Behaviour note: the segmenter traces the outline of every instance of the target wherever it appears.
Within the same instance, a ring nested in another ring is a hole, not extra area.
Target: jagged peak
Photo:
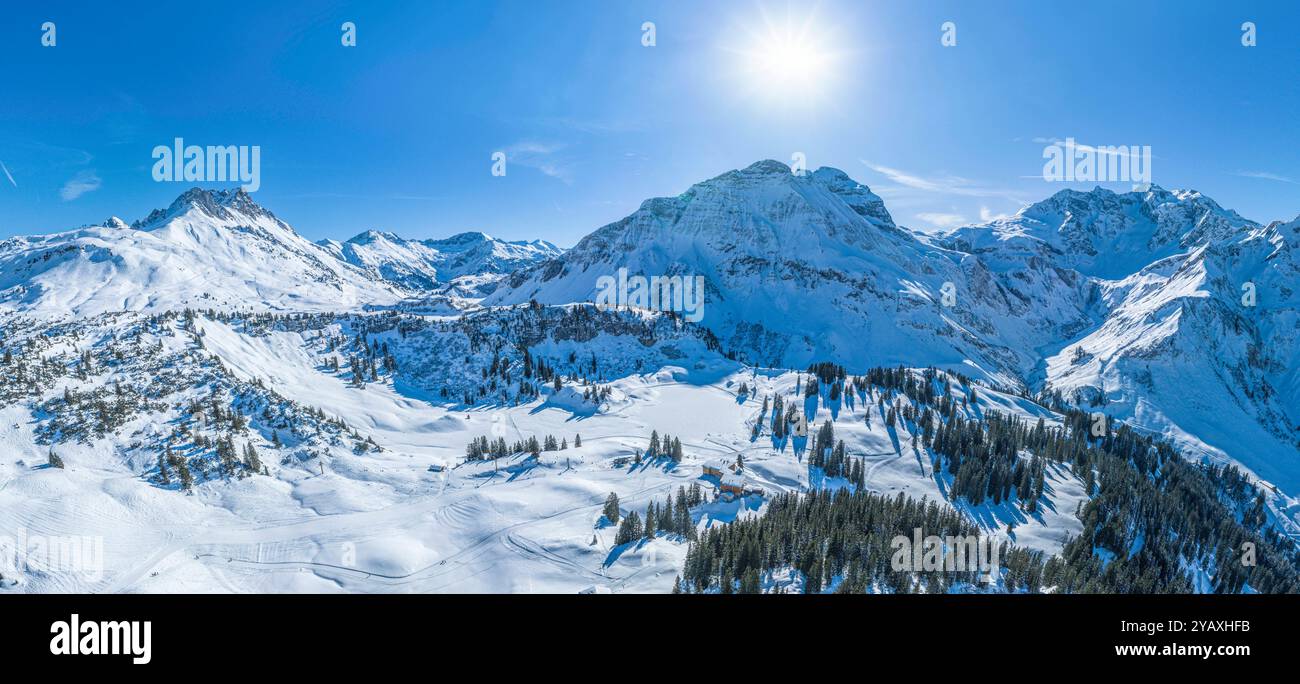
[[[745,168],[736,172],[747,175],[785,175],[792,176],[793,172],[789,166],[781,162],[770,159],[766,159],[757,161]]]
[[[391,232],[383,231],[375,229],[369,229],[346,240],[345,242],[355,244],[369,244],[381,240],[396,242],[406,242],[402,238]]]
[[[143,219],[133,223],[132,227],[139,229],[149,228],[172,218],[194,210],[198,210],[212,217],[224,220],[235,220],[241,217],[252,219],[263,217],[279,222],[271,212],[255,202],[247,192],[241,187],[229,189],[205,189],[195,186],[180,194],[165,210],[156,209]]]
[[[757,161],[742,169],[734,169],[703,182],[707,183],[742,178],[750,179],[767,177],[792,180],[801,179],[828,185],[841,185],[850,184],[854,187],[866,188],[866,186],[853,179],[843,170],[833,167],[824,166],[817,169],[796,174],[790,166],[782,162],[770,159]]]
[[[1100,186],[1087,190],[1068,188],[1058,191],[1047,198],[1031,204],[1021,209],[1016,216],[1036,216],[1082,206],[1097,208],[1107,206],[1139,205],[1150,209],[1170,204],[1180,204],[1227,215],[1231,218],[1245,220],[1234,211],[1224,208],[1209,196],[1193,189],[1166,189],[1156,184],[1148,184],[1126,192],[1119,192]]]
[[[480,231],[464,231],[445,238],[436,238],[414,239],[406,238],[389,231],[370,229],[356,235],[338,244],[369,245],[378,242],[388,242],[397,245],[409,245],[418,244],[436,250],[442,250],[448,248],[474,248],[480,245],[504,245],[516,247],[529,247],[545,251],[561,251],[554,244],[542,239],[509,241],[499,239]],[[334,241],[322,241],[318,244],[332,243]]]
[[[483,242],[492,242],[497,240],[490,235],[480,231],[464,231],[445,238],[429,240],[432,242],[443,244],[465,244]]]
[[[214,205],[240,209],[245,208],[262,208],[255,203],[247,192],[241,187],[230,189],[204,189],[196,186],[185,191],[175,199],[170,207]]]

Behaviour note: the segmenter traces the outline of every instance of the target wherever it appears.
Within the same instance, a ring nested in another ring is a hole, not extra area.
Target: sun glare
[[[810,42],[798,40],[787,36],[773,41],[769,44],[762,47],[756,57],[756,67],[761,71],[760,75],[784,85],[803,77],[814,79],[818,78],[821,65],[821,57],[816,51],[816,45]]]
[[[784,18],[775,20],[763,12],[761,25],[745,30],[743,45],[729,50],[737,55],[738,66],[747,85],[756,95],[783,100],[796,100],[824,94],[834,77],[834,52],[831,45],[831,34],[816,26],[811,16],[799,18],[788,13]]]

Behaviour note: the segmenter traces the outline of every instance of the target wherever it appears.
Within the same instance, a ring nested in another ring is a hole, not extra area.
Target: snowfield
[[[702,475],[701,465],[744,456],[744,478],[767,493],[849,485],[844,480],[827,480],[804,463],[806,440],[792,439],[776,448],[769,435],[750,441],[760,395],[794,395],[799,373],[752,369],[724,359],[625,377],[612,383],[612,400],[593,413],[577,412],[548,396],[520,406],[457,410],[409,396],[383,381],[358,389],[322,370],[320,356],[302,333],[280,331],[252,338],[219,321],[201,320],[198,325],[205,347],[241,380],[270,379],[288,399],[331,408],[382,446],[383,452],[360,455],[339,447],[318,461],[269,465],[271,476],[209,482],[187,496],[141,477],[149,462],[123,462],[114,439],[58,447],[67,469],[44,468],[45,448],[34,444],[31,414],[12,406],[1,413],[5,461],[0,466],[0,528],[45,537],[84,535],[103,538],[103,577],[54,572],[28,575],[19,588],[24,591],[157,592],[227,591],[256,592],[576,592],[594,587],[617,592],[662,592],[670,590],[685,551],[685,540],[671,537],[617,547],[600,511],[612,491],[629,513],[695,482],[712,492],[717,481]],[[928,455],[897,443],[875,404],[857,401],[819,407],[809,424],[834,420],[837,432],[867,461],[867,488],[943,502],[948,476],[933,474]],[[1005,538],[1007,522],[1018,523],[1011,537],[1019,546],[1058,552],[1065,536],[1080,527],[1073,513],[1084,498],[1080,481],[1063,468],[1052,468],[1046,504],[1030,519],[1016,507],[961,507],[989,532]],[[566,450],[465,464],[465,445],[479,435],[501,435],[510,440],[543,434],[562,436],[571,444]],[[763,511],[764,497],[751,496],[733,501],[708,501],[693,513],[700,530]],[[684,443],[683,462],[628,463],[653,430],[670,431]],[[979,410],[996,409],[1034,418],[1046,412],[1021,398],[989,392]],[[754,389],[746,398],[736,396],[741,382]],[[865,411],[877,414],[869,427],[863,420]]]

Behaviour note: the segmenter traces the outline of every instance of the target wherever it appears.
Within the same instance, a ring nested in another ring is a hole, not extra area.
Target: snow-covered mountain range
[[[244,308],[292,311],[310,311],[395,303],[404,294],[387,282],[379,281],[304,238],[241,191],[208,191],[195,188],[182,194],[166,210],[158,210],[129,226],[115,217],[99,225],[51,235],[12,238],[0,243],[0,310],[53,317],[86,316],[113,311],[165,311],[187,307]]]
[[[560,257],[517,274],[486,303],[596,301],[598,278],[626,267],[630,273],[703,275],[706,283],[705,325],[742,358],[762,365],[798,367],[826,358],[852,366],[936,364],[1032,394],[1060,391],[1070,401],[1105,411],[1167,436],[1198,455],[1237,461],[1287,491],[1300,491],[1300,401],[1295,222],[1261,227],[1194,191],[1062,191],[1006,220],[963,228],[935,240],[897,226],[879,197],[838,170],[825,168],[799,176],[779,162],[764,161],[693,186],[678,197],[648,200],[631,216],[597,230]]]
[[[342,260],[365,270],[372,278],[386,282],[407,291],[433,290],[448,286],[459,296],[480,296],[490,293],[503,275],[559,255],[563,251],[547,241],[503,241],[479,232],[466,232],[444,239],[408,240],[393,234],[371,230],[343,242],[324,240],[317,243]]]
[[[545,241],[505,242],[480,233],[465,233],[442,240],[406,240],[392,234],[367,231],[343,243],[327,240],[312,244],[241,190],[213,191],[194,188],[179,196],[166,210],[159,209],[129,226],[116,216],[98,225],[50,235],[12,238],[0,243],[0,309],[31,314],[84,316],[113,311],[167,311],[186,307],[291,311],[347,310],[395,304],[404,298],[440,291],[471,299],[489,293],[506,273],[562,253],[560,249]]]
[[[562,256],[518,274],[484,303],[595,301],[599,278],[626,268],[629,273],[704,276],[706,294],[703,324],[751,363],[794,368],[829,359],[852,366],[914,364],[921,358],[940,365],[964,366],[965,371],[1010,386],[1040,361],[1036,350],[1088,326],[1098,315],[1092,283],[1072,272],[1041,270],[1023,279],[1003,279],[980,259],[936,244],[895,224],[880,198],[839,170],[824,168],[798,177],[780,162],[764,161],[698,184],[677,197],[648,200],[631,216],[595,231]],[[945,284],[951,294],[949,305],[944,303]]]
[[[191,190],[133,225],[118,219],[53,235],[10,238],[0,244],[0,448],[0,527],[30,527],[43,534],[101,534],[114,540],[107,577],[93,580],[38,573],[17,581],[26,590],[533,590],[667,590],[684,563],[688,538],[656,537],[629,546],[599,512],[609,491],[638,508],[696,482],[722,459],[767,495],[839,487],[943,501],[990,534],[1048,556],[1072,549],[1066,538],[1087,534],[1102,568],[1124,552],[1137,559],[1149,530],[1098,531],[1104,489],[1076,461],[1047,464],[1044,506],[963,500],[969,481],[946,467],[933,433],[1000,414],[1065,432],[1081,411],[1102,413],[1139,434],[1168,438],[1188,459],[1244,466],[1264,495],[1258,503],[1276,530],[1300,538],[1300,302],[1296,290],[1300,220],[1257,225],[1194,191],[1061,191],[1011,217],[930,237],[897,224],[878,195],[835,168],[796,174],[779,162],[763,161],[696,184],[678,196],[646,200],[632,215],[594,231],[567,252],[543,241],[505,242],[477,232],[423,241],[370,230],[344,242],[308,240],[241,191]],[[602,280],[619,274],[703,278],[705,308],[698,324],[661,311],[595,309]],[[779,397],[846,441],[859,470],[838,475],[805,461],[806,437],[782,435],[768,411]],[[687,516],[701,530],[763,513],[768,499],[758,496],[694,504]],[[513,453],[507,462],[464,459],[481,437],[514,441],[563,434],[565,449]],[[1213,550],[1179,551],[1187,582],[1202,591],[1228,580]],[[642,465],[645,438],[652,430],[673,432],[687,452],[676,464]],[[1239,521],[1258,519],[1238,492],[1219,496]],[[803,586],[804,578],[776,573],[764,586]],[[43,468],[56,451],[67,470]],[[822,385],[802,373],[819,363]],[[829,363],[850,377],[824,377]]]
[[[1025,379],[1036,389],[1058,390],[1077,403],[1110,413],[1167,436],[1194,453],[1236,459],[1267,480],[1292,492],[1300,485],[1300,311],[1297,221],[1259,226],[1193,191],[1170,192],[1154,186],[1149,191],[1115,194],[1102,188],[1086,193],[1064,191],[1005,220],[952,232],[944,244],[976,255],[1003,278],[1019,278],[1027,272],[1066,269],[1089,278],[1100,298],[1097,322],[1043,349],[1046,364]]]

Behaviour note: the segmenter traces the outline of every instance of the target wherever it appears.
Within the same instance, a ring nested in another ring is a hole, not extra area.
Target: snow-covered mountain
[[[194,188],[180,195],[171,205],[129,225],[115,216],[102,224],[50,235],[17,237],[0,242],[0,310],[50,317],[85,316],[114,311],[168,311],[187,307],[289,311],[352,310],[369,306],[389,306],[409,297],[428,297],[435,288],[439,296],[454,303],[482,298],[510,271],[560,254],[562,250],[544,241],[505,242],[480,233],[464,233],[442,240],[409,241],[387,233],[367,232],[342,243],[328,240],[313,244],[241,190],[206,190]]]
[[[294,311],[343,310],[398,301],[403,293],[390,284],[374,280],[363,270],[334,258],[328,251],[297,234],[291,227],[254,202],[243,190],[211,191],[194,188],[179,196],[166,210],[158,210],[129,226],[116,217],[100,225],[50,235],[12,238],[0,243],[0,310],[26,313],[45,317],[84,316],[113,311],[165,311],[187,307]]]
[[[777,161],[764,161],[698,184],[677,197],[648,200],[627,218],[597,230],[560,257],[513,275],[509,286],[488,297],[484,303],[595,301],[601,276],[614,276],[624,267],[630,275],[703,276],[706,294],[702,323],[745,359],[763,365],[802,367],[819,360],[836,360],[852,367],[917,363],[920,358],[1014,387],[1039,360],[1033,350],[1089,326],[1095,315],[1096,289],[1078,274],[1043,270],[1023,278],[1003,278],[967,254],[939,247],[896,225],[879,197],[837,169],[825,168],[799,176]]]
[[[492,290],[501,277],[513,271],[559,255],[563,251],[547,241],[503,241],[480,232],[465,232],[443,239],[409,240],[390,233],[370,230],[343,242],[324,240],[317,243],[341,260],[365,270],[374,279],[386,281],[401,289],[414,292],[441,289],[450,285],[453,291],[460,296],[483,296]]]
[[[1046,385],[1080,402],[1171,437],[1188,452],[1243,463],[1256,474],[1292,493],[1300,487],[1300,332],[1297,254],[1297,222],[1250,227],[1191,241],[1186,251],[1161,259],[1122,279],[1101,282],[1109,311],[1103,323],[1046,358]]]
[[[1160,259],[1187,251],[1195,246],[1232,237],[1258,226],[1195,191],[1168,191],[1153,185],[1148,191],[1118,194],[1100,187],[1088,192],[1064,189],[1045,200],[1026,207],[1011,218],[997,220],[986,225],[960,228],[948,234],[946,242],[956,249],[983,257],[993,268],[1022,266],[1033,257],[1042,258],[1057,266],[1068,267],[1086,275],[1112,279],[1123,278]]]
[[[897,227],[879,197],[838,170],[824,168],[800,177],[778,162],[766,161],[695,185],[678,197],[649,200],[633,215],[593,233],[559,258],[519,273],[487,303],[596,301],[599,277],[616,273],[704,275],[706,284],[704,324],[741,358],[767,365],[798,367],[819,359],[855,366],[934,363],[1030,393],[1060,391],[1064,398],[1173,438],[1192,454],[1238,462],[1287,491],[1300,491],[1300,394],[1294,223],[1261,227],[1194,191],[1062,191],[1008,219],[959,229],[934,241]],[[1244,286],[1256,293],[1256,304],[1243,306]]]
[[[1001,221],[954,230],[939,243],[974,255],[1003,276],[1064,269],[1087,277],[1100,292],[1102,316],[1095,325],[1043,349],[1045,365],[1029,382],[1037,389],[1058,390],[1075,403],[1111,414],[1172,438],[1189,453],[1221,461],[1236,460],[1267,480],[1291,492],[1300,488],[1300,402],[1296,375],[1300,360],[1295,223],[1260,226],[1195,191],[1170,191],[1155,187],[1119,194],[1100,188],[1087,192],[1064,190]]]

